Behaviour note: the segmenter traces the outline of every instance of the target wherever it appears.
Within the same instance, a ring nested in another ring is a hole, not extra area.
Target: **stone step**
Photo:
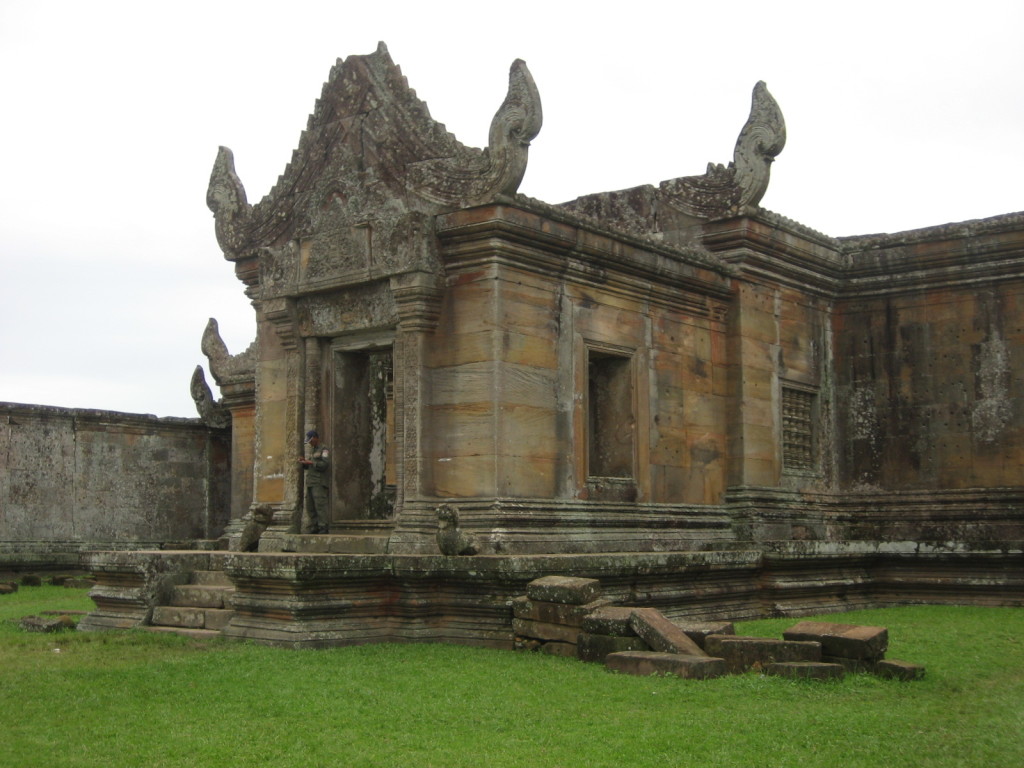
[[[191,578],[191,583],[195,585],[233,587],[232,583],[227,574],[223,571],[194,571]]]
[[[216,630],[187,628],[166,626],[149,626],[144,629],[151,632],[159,632],[176,634],[197,639],[213,639],[222,637],[222,634]]]
[[[189,584],[173,587],[169,601],[171,606],[220,609],[230,607],[230,600],[234,592],[234,588],[221,586],[210,586],[198,584]]]
[[[283,551],[302,553],[357,554],[386,554],[389,539],[389,535],[336,534],[287,534],[282,537]]]
[[[220,631],[229,623],[234,611],[227,609],[204,608],[173,606],[157,606],[154,610],[150,625],[196,629],[208,629]]]

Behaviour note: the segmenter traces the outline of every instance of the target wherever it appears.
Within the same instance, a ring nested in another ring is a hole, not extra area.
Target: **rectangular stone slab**
[[[720,677],[726,674],[726,665],[722,659],[705,656],[695,656],[649,651],[628,651],[612,653],[607,656],[605,662],[608,669],[621,673],[641,676],[660,675],[671,675],[691,679],[706,679]]]
[[[557,641],[575,644],[579,631],[578,627],[514,618],[512,623],[515,634],[519,636],[547,641]]]
[[[527,584],[527,597],[532,600],[546,602],[579,605],[586,604],[600,597],[600,580],[577,577],[555,576],[545,576],[534,580]]]
[[[821,643],[823,653],[832,656],[856,659],[879,659],[883,657],[888,645],[888,633],[886,627],[865,626],[825,622],[803,621],[786,630],[783,634],[784,639],[798,641],[813,641]]]
[[[772,638],[720,635],[711,635],[706,638],[705,651],[710,656],[723,658],[730,673],[741,673],[751,669],[760,670],[775,662],[802,661],[821,662],[821,645],[816,642],[789,641]]]
[[[626,637],[633,637],[637,634],[630,624],[634,608],[618,606],[606,606],[597,609],[586,616],[582,621],[581,628],[588,633]]]
[[[633,609],[630,621],[630,625],[639,637],[643,638],[654,651],[700,657],[708,655],[683,630],[668,619],[656,609],[650,608]]]
[[[512,602],[513,614],[515,618],[558,624],[577,627],[581,627],[585,617],[592,612],[609,604],[610,600],[606,598],[600,598],[591,602],[581,605],[548,602],[532,600],[525,596],[515,598]]]
[[[874,671],[879,677],[907,681],[923,679],[926,670],[924,666],[895,659],[879,660],[875,665]]]

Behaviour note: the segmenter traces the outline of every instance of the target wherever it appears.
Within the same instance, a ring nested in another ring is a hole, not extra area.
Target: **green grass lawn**
[[[0,601],[0,767],[122,766],[416,766],[673,766],[834,768],[955,766],[995,768],[1024,766],[1024,611],[1017,609],[919,606],[830,615],[824,619],[889,627],[890,656],[927,665],[925,680],[905,683],[852,674],[840,682],[793,681],[750,674],[705,681],[633,677],[608,673],[599,665],[543,655],[439,645],[379,645],[316,651],[289,651],[223,641],[204,642],[142,632],[37,634],[21,631],[12,619],[46,610],[91,608],[86,592],[53,587],[25,587]],[[740,633],[779,636],[795,619],[743,623]]]

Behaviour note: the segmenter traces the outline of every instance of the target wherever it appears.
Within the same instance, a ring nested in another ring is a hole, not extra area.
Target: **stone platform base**
[[[98,583],[91,593],[97,609],[82,621],[80,629],[91,630],[147,625],[162,596],[200,570],[223,570],[234,586],[234,615],[222,634],[289,648],[324,647],[377,642],[447,642],[505,648],[513,648],[513,599],[524,594],[528,582],[546,575],[584,576],[600,580],[603,596],[623,605],[655,607],[671,619],[738,620],[775,616],[796,616],[904,603],[965,603],[1024,606],[1024,570],[1020,545],[989,551],[932,550],[918,543],[883,544],[782,543],[760,549],[691,552],[452,557],[427,555],[195,552],[101,552],[90,555],[89,566]]]

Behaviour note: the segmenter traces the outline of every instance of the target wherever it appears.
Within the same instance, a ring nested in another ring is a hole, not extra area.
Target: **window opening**
[[[632,478],[634,461],[633,435],[634,430],[631,358],[592,350],[588,354],[588,475],[592,477],[623,478]]]
[[[814,418],[816,396],[813,392],[789,387],[782,387],[783,470],[816,470],[815,453]]]

